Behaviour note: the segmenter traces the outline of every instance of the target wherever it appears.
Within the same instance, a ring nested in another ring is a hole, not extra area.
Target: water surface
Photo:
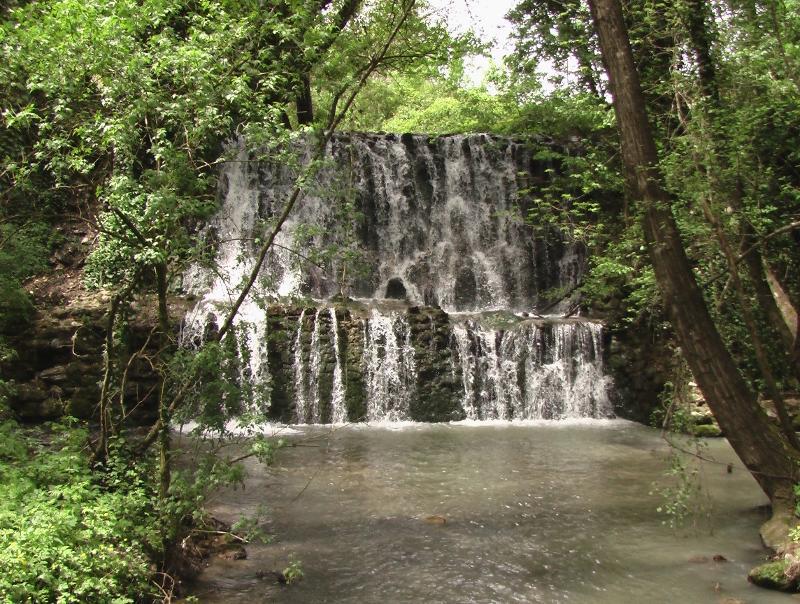
[[[401,429],[372,427],[302,428],[288,440],[299,445],[280,452],[277,466],[264,470],[253,464],[246,489],[222,495],[214,512],[228,520],[266,504],[271,513],[267,530],[275,536],[271,544],[249,546],[247,561],[214,561],[194,589],[201,602],[468,603],[678,603],[731,602],[790,604],[792,597],[755,588],[746,582],[746,571],[765,557],[757,535],[766,499],[723,440],[709,441],[707,453],[720,463],[705,463],[700,470],[706,492],[699,501],[712,512],[679,531],[668,527],[656,509],[665,502],[654,491],[654,481],[663,483],[668,449],[656,431],[623,421],[581,421],[526,424],[407,425]],[[259,577],[263,571],[283,569],[292,556],[301,562],[305,579],[289,587]],[[727,562],[713,562],[714,555],[723,555]],[[732,474],[726,471],[727,462],[735,462]]]

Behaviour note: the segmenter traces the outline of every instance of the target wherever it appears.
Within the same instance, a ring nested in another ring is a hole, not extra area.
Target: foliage
[[[515,26],[512,35],[515,41],[515,52],[508,58],[512,73],[525,80],[536,80],[543,76],[539,73],[540,65],[551,64],[554,68],[548,78],[558,88],[588,92],[595,96],[602,96],[604,89],[601,77],[602,69],[587,4],[576,0],[561,2],[538,2],[534,0],[521,0],[507,16]]]
[[[425,133],[430,135],[468,132],[504,132],[511,115],[506,99],[491,93],[485,86],[469,87],[448,78],[418,80],[412,76],[376,83],[368,93],[396,104],[383,110],[383,119],[374,124],[374,129],[393,132],[406,132]],[[363,117],[360,125],[365,123]]]
[[[800,518],[800,499],[798,499],[798,503],[796,504],[795,511],[795,515]],[[800,484],[796,485],[795,486],[794,490],[795,492],[795,496],[800,498]]]
[[[87,435],[85,431],[58,425],[51,426],[50,443],[44,444],[22,434],[20,427],[12,422],[5,422],[1,427],[0,474],[4,496],[0,502],[0,597],[4,602],[133,602],[149,591],[150,561],[153,553],[159,551],[162,543],[147,477],[147,468],[139,464],[121,464],[112,466],[102,476],[92,472],[84,448]]]
[[[651,414],[651,426],[675,433],[684,434],[691,434],[695,423],[691,413],[684,402],[679,390],[681,385],[670,381],[665,383],[659,398],[659,406],[655,408]]]
[[[356,100],[353,109],[341,125],[344,129],[358,131],[388,130],[384,125],[395,114],[414,104],[414,97],[423,94],[418,88],[424,89],[430,84],[438,86],[459,81],[463,73],[464,56],[485,51],[485,46],[470,33],[452,34],[442,18],[424,2],[418,2],[415,11],[411,14],[392,51]],[[359,35],[339,37],[332,49],[333,60],[328,61],[315,72],[316,94],[324,124],[330,117],[330,111],[336,104],[330,102],[341,95],[342,86],[360,69],[359,65],[370,52],[369,47],[375,45],[376,39],[384,38],[392,20],[379,11],[366,11],[355,19],[353,27]]]
[[[222,343],[208,342],[196,350],[179,349],[171,362],[170,372],[176,383],[191,383],[191,390],[188,395],[189,404],[185,405],[175,419],[197,422],[206,429],[225,433],[227,423],[234,417],[248,423],[256,424],[264,420],[264,413],[269,396],[269,383],[258,380],[249,374],[251,349],[248,345],[248,332],[241,325],[227,334]]]
[[[207,521],[205,509],[207,498],[225,487],[241,485],[245,474],[240,461],[252,456],[268,464],[283,443],[262,437],[243,439],[188,440],[182,455],[184,462],[175,470],[168,497],[159,499],[153,480],[155,469],[149,458],[140,461],[123,440],[112,441],[111,452],[104,466],[92,468],[87,452],[88,432],[72,424],[53,424],[26,434],[13,420],[0,423],[0,481],[6,495],[0,503],[0,602],[137,602],[147,598],[161,598],[155,586],[156,571],[163,565],[167,544],[185,536],[194,527],[203,529]],[[265,539],[258,517],[243,519],[233,528],[248,540]],[[223,450],[246,451],[234,457],[223,454]]]
[[[679,449],[672,452],[669,458],[669,466],[663,475],[668,483],[665,487],[657,483],[652,486],[664,501],[657,509],[658,513],[663,513],[667,518],[662,522],[674,529],[682,527],[691,522],[692,528],[697,528],[701,520],[710,521],[712,509],[712,502],[708,493],[703,486],[702,474],[705,449],[705,443],[696,439],[687,439],[685,446],[679,445]]]
[[[23,281],[46,268],[49,235],[46,223],[32,218],[28,220],[20,219],[9,213],[9,208],[0,207],[0,366],[14,358],[16,353],[6,340],[5,336],[21,331],[28,323],[33,313],[33,305],[28,294],[23,287]],[[13,384],[5,381],[0,370],[0,422],[6,414],[6,399],[13,391]]]
[[[287,584],[292,584],[301,580],[304,576],[301,563],[293,557],[286,568],[282,572],[282,574],[285,578]]]

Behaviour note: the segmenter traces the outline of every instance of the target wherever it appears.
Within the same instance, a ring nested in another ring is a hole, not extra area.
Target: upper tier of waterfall
[[[329,144],[326,162],[306,184],[304,195],[277,238],[262,275],[262,294],[272,298],[311,297],[320,300],[337,294],[366,299],[403,298],[414,304],[439,306],[447,311],[474,311],[504,309],[532,312],[573,289],[581,277],[585,263],[583,247],[549,226],[532,227],[526,219],[532,191],[549,183],[550,162],[537,159],[536,149],[510,138],[482,134],[449,136],[349,134],[336,136]],[[194,271],[187,275],[187,288],[211,301],[225,302],[252,265],[259,238],[288,200],[298,174],[291,167],[256,160],[242,145],[236,160],[226,163],[221,175],[222,209],[208,227],[209,237],[218,244],[219,273]]]

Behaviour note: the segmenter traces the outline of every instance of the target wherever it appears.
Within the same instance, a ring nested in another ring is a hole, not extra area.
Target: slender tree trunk
[[[769,290],[774,297],[781,317],[781,321],[792,338],[797,329],[799,314],[789,295],[778,277],[769,265],[765,263],[764,272]]]
[[[771,424],[739,372],[712,320],[687,258],[671,208],[671,199],[665,188],[657,164],[657,151],[645,109],[644,99],[630,46],[619,0],[589,0],[609,80],[622,147],[622,154],[628,191],[644,206],[643,227],[652,263],[665,305],[684,355],[714,414],[732,446],[776,508],[782,511],[794,503],[793,486],[796,478],[798,456],[778,429]]]
[[[99,407],[100,432],[93,455],[95,461],[105,461],[108,457],[108,445],[111,432],[110,394],[114,363],[114,339],[113,334],[117,315],[121,300],[119,295],[113,296],[109,305],[105,338],[105,348],[103,356],[104,366],[104,375],[102,380]]]
[[[160,429],[158,437],[159,445],[159,483],[160,487],[159,494],[163,499],[167,496],[171,480],[170,423],[171,419],[167,397],[167,379],[164,358],[170,346],[169,337],[169,317],[167,301],[167,268],[165,264],[161,263],[155,266],[157,281],[159,336],[159,355],[161,359],[158,405]]]
[[[296,99],[296,112],[299,125],[309,125],[313,123],[314,117],[313,104],[310,75],[307,72],[301,75],[300,90]]]

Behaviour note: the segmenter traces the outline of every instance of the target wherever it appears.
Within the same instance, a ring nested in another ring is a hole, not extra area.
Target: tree
[[[158,533],[167,545],[195,514],[193,501],[204,488],[202,478],[193,487],[191,473],[199,469],[212,485],[227,473],[228,457],[174,476],[170,423],[175,413],[195,395],[229,394],[226,402],[241,401],[248,394],[238,383],[221,385],[227,369],[238,363],[233,319],[258,274],[258,267],[240,286],[241,296],[229,311],[227,322],[198,354],[176,353],[168,287],[189,263],[210,255],[197,225],[215,209],[218,166],[233,159],[226,148],[243,135],[255,156],[298,162],[291,148],[302,136],[316,144],[281,214],[265,226],[261,256],[263,258],[295,205],[301,203],[307,182],[321,163],[328,142],[372,74],[379,70],[388,74],[447,53],[442,47],[451,41],[441,26],[427,24],[415,0],[399,2],[378,0],[367,5],[357,0],[196,3],[185,0],[101,1],[88,4],[72,0],[21,3],[4,11],[0,22],[0,93],[6,134],[2,141],[1,200],[24,209],[26,204],[77,214],[99,232],[99,243],[87,263],[88,284],[112,291],[106,336],[106,364],[99,401],[100,430],[93,441],[95,469],[106,469],[117,462],[113,443],[118,442],[128,419],[126,411],[111,403],[115,396],[124,400],[126,367],[134,356],[146,354],[157,378],[158,419],[134,450],[131,463],[151,458],[157,448],[157,469],[151,480],[158,501],[151,502],[162,524]],[[133,351],[126,359],[121,340],[123,325],[137,313],[152,324],[150,351]],[[254,453],[263,458],[271,449],[262,440],[253,441]],[[316,113],[310,99],[321,98],[330,105]],[[221,418],[200,415],[215,428],[225,425]],[[14,274],[15,283],[28,274],[27,268]],[[6,241],[0,242],[0,261]]]
[[[710,315],[701,291],[693,275],[672,210],[673,197],[665,189],[655,142],[645,108],[645,104],[619,0],[593,0],[590,4],[614,101],[628,192],[642,207],[642,224],[650,256],[668,313],[683,353],[714,414],[734,449],[772,502],[775,522],[786,524],[794,509],[794,485],[797,480],[800,454],[769,421],[738,369],[726,347]]]

